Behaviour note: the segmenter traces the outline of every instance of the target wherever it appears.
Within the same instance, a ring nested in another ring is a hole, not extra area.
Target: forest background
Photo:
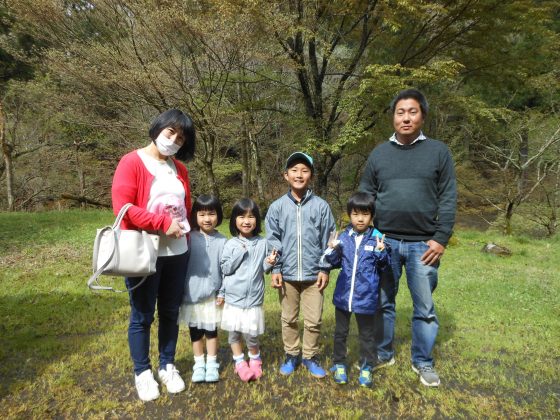
[[[399,0],[271,1],[251,0],[138,0],[134,1],[0,0],[0,140],[3,160],[0,164],[0,208],[10,211],[56,209],[80,206],[109,206],[112,175],[121,155],[148,143],[148,124],[159,112],[175,106],[191,115],[197,128],[197,154],[189,166],[194,195],[211,192],[220,196],[227,209],[239,196],[251,196],[264,207],[287,189],[280,175],[287,155],[298,149],[310,153],[317,163],[313,190],[326,198],[340,217],[347,197],[356,189],[368,152],[393,133],[388,107],[391,98],[402,88],[415,87],[425,92],[432,107],[424,128],[427,135],[447,142],[455,158],[459,185],[459,208],[462,216],[476,215],[499,224],[508,234],[516,230],[551,236],[557,231],[560,202],[560,7],[556,1],[514,0],[403,1]]]

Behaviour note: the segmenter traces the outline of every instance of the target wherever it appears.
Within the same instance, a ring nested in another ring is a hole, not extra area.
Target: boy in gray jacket
[[[268,241],[269,249],[275,249],[279,256],[272,272],[272,287],[279,289],[279,293],[282,310],[281,320],[282,326],[282,335],[286,359],[280,368],[280,374],[291,375],[300,363],[300,338],[298,324],[300,307],[303,308],[304,327],[302,348],[303,358],[302,363],[313,376],[321,378],[327,374],[317,360],[319,349],[318,343],[322,319],[323,299],[323,290],[328,286],[330,266],[325,261],[321,262],[321,256],[328,243],[330,233],[336,229],[333,215],[327,202],[314,194],[309,188],[313,173],[313,158],[301,152],[295,152],[287,160],[284,176],[290,187],[290,191],[271,204],[266,216],[266,237]]]

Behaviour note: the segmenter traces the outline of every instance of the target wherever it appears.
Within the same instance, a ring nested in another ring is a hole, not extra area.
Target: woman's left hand
[[[179,237],[184,236],[184,233],[182,225],[177,219],[173,219],[171,224],[167,231],[166,230],[166,235],[170,237],[181,238]]]

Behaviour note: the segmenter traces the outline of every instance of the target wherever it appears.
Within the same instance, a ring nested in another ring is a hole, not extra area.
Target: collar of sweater
[[[388,140],[400,146],[410,146],[415,143],[424,140],[428,138],[423,134],[422,130],[419,135],[415,140],[408,144],[404,144],[398,141],[397,136],[396,138],[396,133],[392,133],[394,134]]]

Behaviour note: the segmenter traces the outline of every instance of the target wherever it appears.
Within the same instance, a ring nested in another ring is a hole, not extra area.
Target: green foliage
[[[443,2],[371,1],[358,0],[273,2],[258,0],[163,1],[139,0],[123,3],[103,1],[8,0],[2,3],[0,51],[10,52],[5,67],[12,69],[21,61],[31,68],[35,79],[28,84],[7,84],[5,108],[9,125],[13,125],[18,103],[27,104],[17,127],[35,143],[38,124],[50,138],[36,179],[29,171],[32,161],[23,157],[14,159],[17,209],[39,209],[58,201],[62,193],[81,194],[108,203],[111,176],[120,156],[149,142],[145,132],[152,118],[166,108],[177,107],[192,115],[197,129],[197,155],[191,171],[195,192],[215,192],[230,201],[242,194],[252,194],[264,203],[273,200],[285,186],[279,176],[285,157],[298,148],[314,155],[317,167],[314,190],[334,202],[342,202],[357,185],[360,170],[371,148],[391,135],[391,121],[386,112],[391,99],[401,88],[417,87],[426,93],[432,108],[423,130],[430,136],[448,142],[458,163],[472,165],[481,177],[495,170],[497,149],[501,157],[519,154],[519,136],[528,131],[531,151],[543,143],[537,116],[556,118],[560,95],[558,10],[554,2],[526,0],[499,2],[492,0]],[[500,182],[501,193],[495,205],[504,209],[516,178],[508,172]],[[530,180],[538,176],[535,164],[526,170]],[[554,159],[553,150],[547,152],[547,163]],[[543,196],[533,197],[541,208]],[[0,203],[7,201],[0,189]]]
[[[339,153],[348,146],[356,144],[368,131],[367,127],[371,124],[371,118],[365,119],[370,114],[364,113],[364,108],[370,108],[374,114],[380,114],[387,109],[392,97],[401,90],[412,87],[430,85],[433,90],[444,89],[452,85],[462,68],[462,64],[452,61],[432,62],[429,66],[421,66],[417,68],[406,68],[399,64],[391,65],[372,64],[366,67],[363,78],[358,91],[344,101],[342,107],[347,116],[347,120],[336,141],[331,147],[332,152]]]

